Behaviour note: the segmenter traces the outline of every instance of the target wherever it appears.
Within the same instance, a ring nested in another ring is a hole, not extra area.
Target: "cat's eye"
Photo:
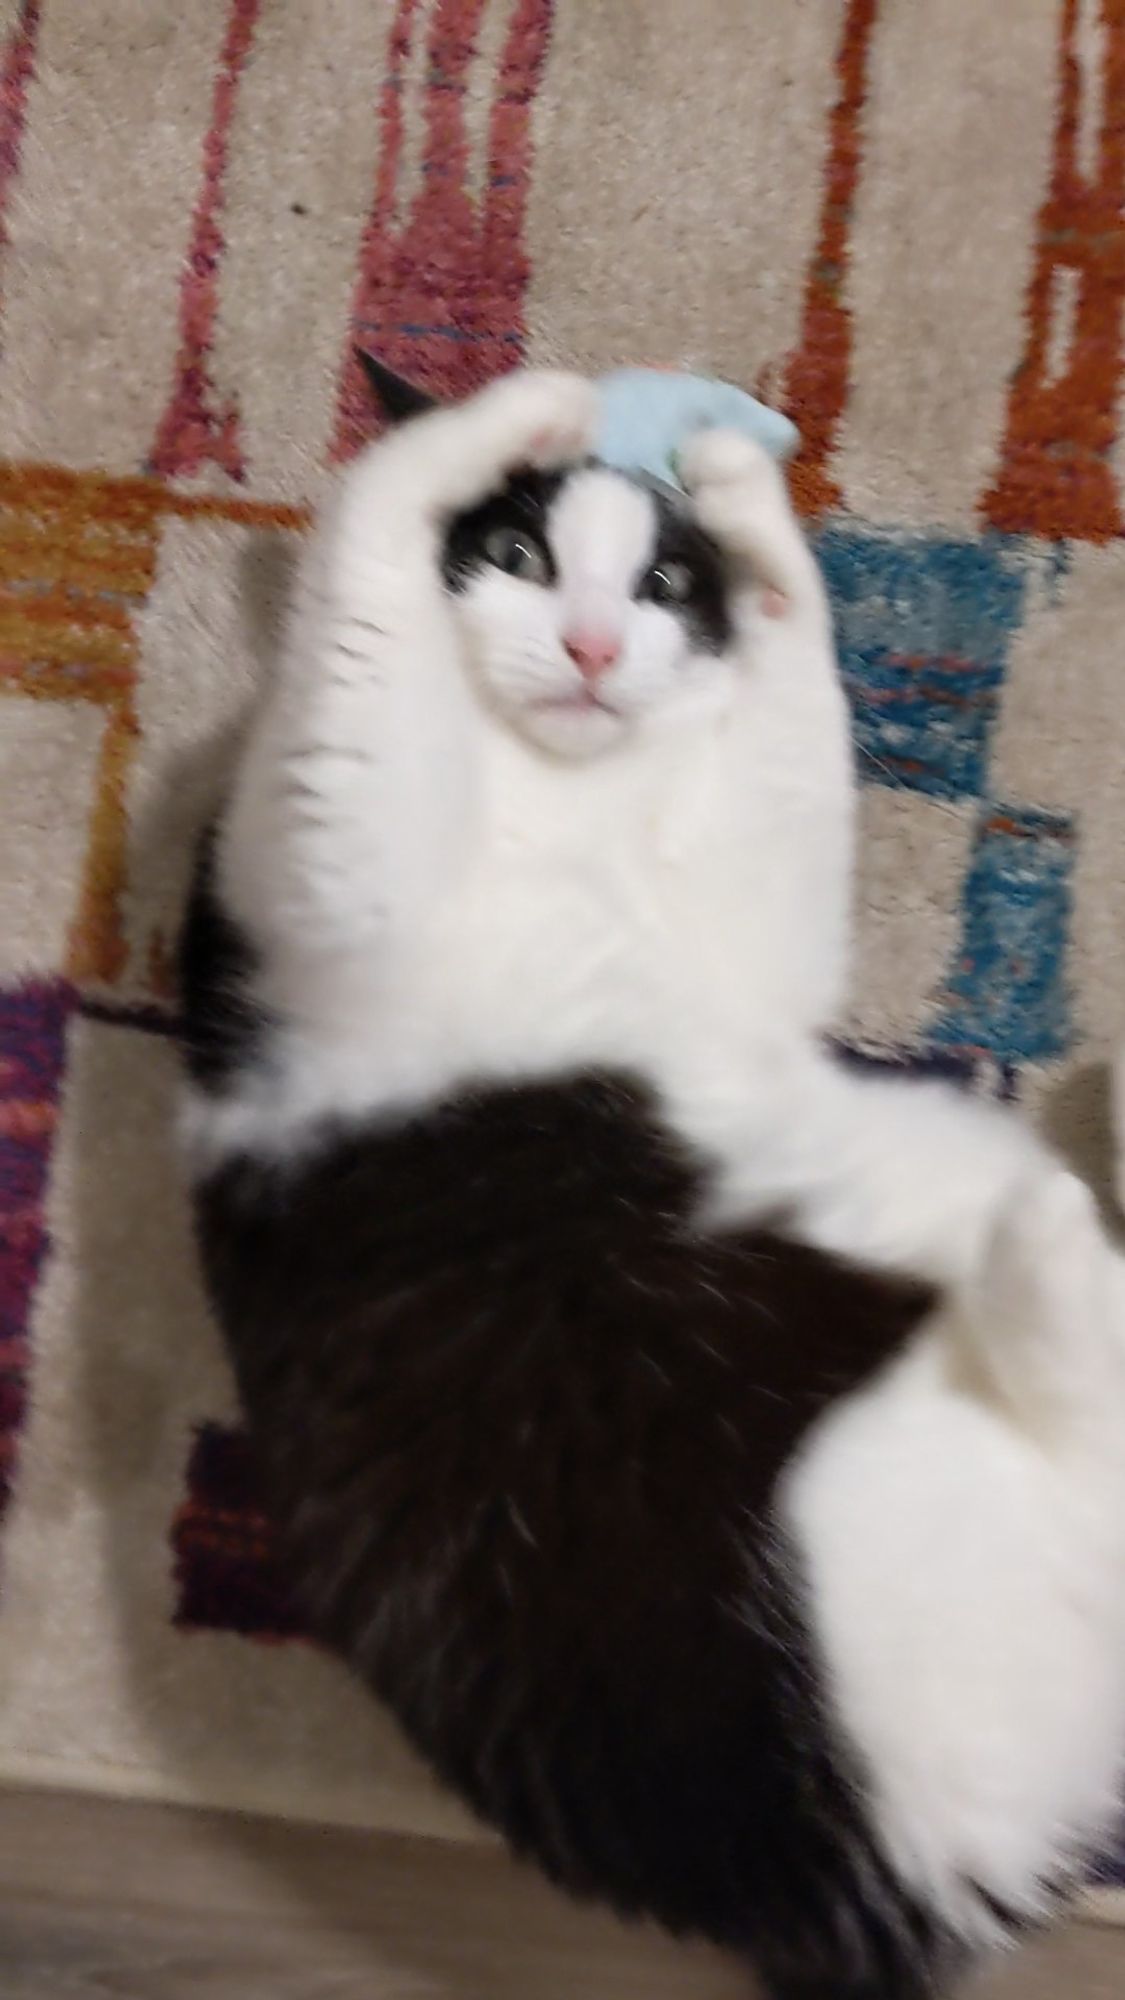
[[[667,560],[653,567],[646,578],[646,594],[659,604],[683,604],[690,599],[694,586],[694,576],[687,563],[677,560]]]
[[[488,561],[504,572],[525,581],[542,584],[549,580],[549,563],[544,549],[528,531],[510,526],[498,526],[491,529],[484,538],[483,551]]]

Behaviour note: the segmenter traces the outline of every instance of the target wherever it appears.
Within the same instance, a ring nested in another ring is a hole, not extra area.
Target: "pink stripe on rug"
[[[61,982],[29,984],[0,994],[0,1516],[4,1512],[11,1493],[26,1402],[29,1361],[28,1325],[31,1305],[48,1248],[45,1196],[65,1055],[66,1028],[73,1006],[72,990]]]
[[[10,190],[18,170],[26,112],[27,94],[34,72],[41,15],[41,0],[23,0],[17,21],[8,38],[0,71],[0,256],[9,241],[6,220]]]
[[[253,42],[262,0],[233,0],[214,92],[211,122],[203,146],[203,186],[198,201],[180,287],[180,341],[174,386],[145,469],[159,478],[194,474],[211,461],[239,483],[246,477],[237,401],[219,399],[210,377],[209,363],[218,303],[218,274],[226,244],[220,224],[229,151],[229,139],[241,75]]]
[[[467,189],[469,146],[463,100],[488,0],[438,0],[429,37],[427,74],[422,90],[425,139],[421,187],[404,228],[392,223],[403,154],[406,71],[418,18],[417,0],[400,0],[389,40],[389,63],[380,98],[381,145],[372,212],[364,235],[347,352],[343,359],[333,458],[347,459],[372,432],[375,422],[363,377],[354,359],[353,341],[369,348],[388,364],[442,396],[458,397],[518,363],[526,335],[524,305],[530,270],[524,238],[532,153],[531,117],[545,62],[551,27],[551,0],[518,0],[495,75],[488,127],[488,166],[483,200],[478,204]]]

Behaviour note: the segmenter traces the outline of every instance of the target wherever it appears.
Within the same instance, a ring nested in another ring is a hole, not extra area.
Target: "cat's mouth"
[[[552,715],[562,715],[592,713],[603,713],[616,717],[620,717],[620,710],[603,696],[587,686],[579,689],[556,695],[539,698],[529,705],[538,713]]]
[[[596,689],[583,686],[529,700],[523,705],[522,727],[527,736],[541,748],[569,757],[592,755],[617,740],[625,726],[624,712]]]

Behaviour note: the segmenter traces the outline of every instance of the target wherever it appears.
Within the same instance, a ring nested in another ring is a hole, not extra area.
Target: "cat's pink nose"
[[[621,638],[608,633],[582,629],[563,634],[563,647],[585,681],[592,683],[613,666],[621,654]]]

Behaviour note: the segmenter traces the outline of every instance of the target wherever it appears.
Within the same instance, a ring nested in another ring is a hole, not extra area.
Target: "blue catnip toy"
[[[732,384],[684,373],[641,368],[618,370],[600,379],[601,423],[594,451],[602,461],[624,471],[641,471],[666,484],[680,486],[676,453],[692,433],[704,428],[731,428],[753,437],[780,460],[792,455],[800,436],[791,421]]]

